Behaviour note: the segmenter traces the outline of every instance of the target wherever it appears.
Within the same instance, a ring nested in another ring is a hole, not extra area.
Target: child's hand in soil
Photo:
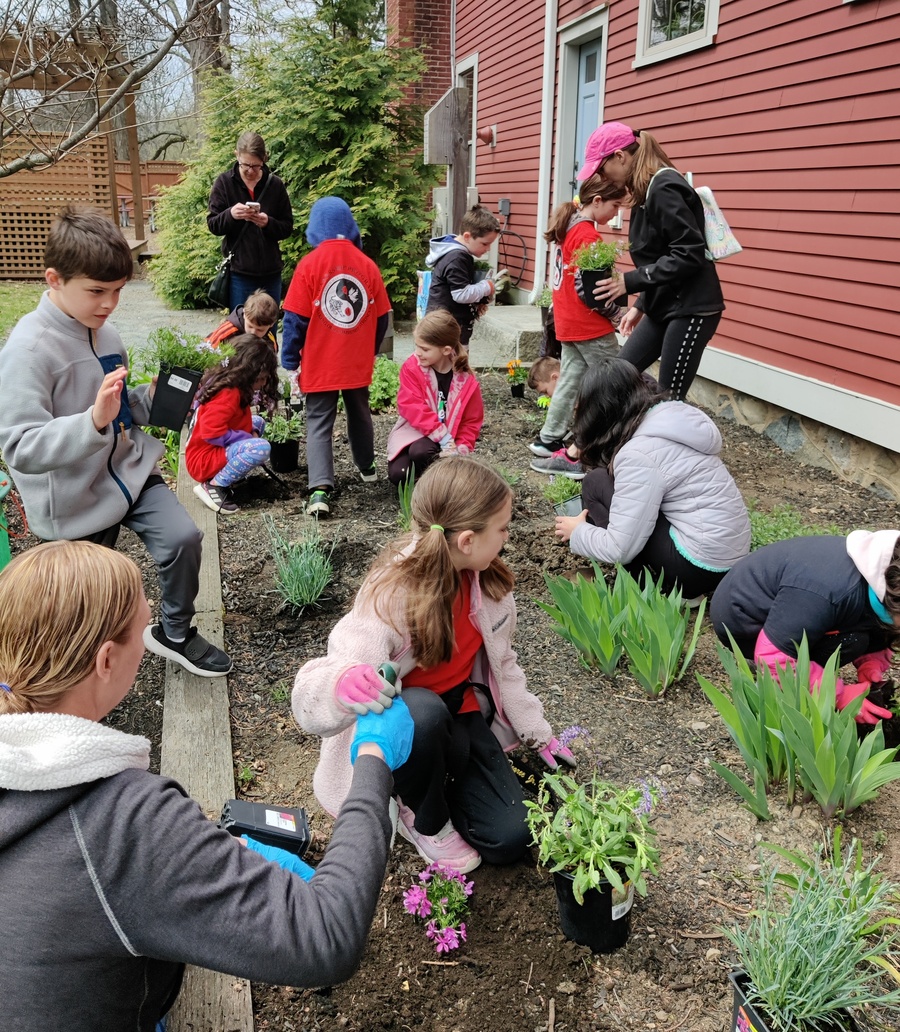
[[[559,767],[557,760],[562,762],[571,768],[575,768],[577,764],[576,758],[569,748],[561,745],[555,736],[541,749],[537,750],[538,755],[545,764],[552,770],[557,770]]]
[[[861,681],[856,684],[846,684],[839,680],[836,685],[836,703],[837,709],[842,710],[853,700],[866,693],[871,686],[870,682]],[[878,706],[864,698],[860,711],[855,718],[857,723],[875,725],[880,719],[890,720],[894,717],[891,711]]]

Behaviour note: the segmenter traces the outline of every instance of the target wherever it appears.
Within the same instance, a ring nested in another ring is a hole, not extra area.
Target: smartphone
[[[260,203],[258,202],[251,201],[246,203],[246,207],[256,212],[260,212]]]

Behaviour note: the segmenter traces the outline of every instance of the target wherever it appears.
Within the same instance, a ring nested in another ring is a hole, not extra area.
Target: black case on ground
[[[236,837],[248,835],[260,843],[280,848],[302,858],[310,845],[311,835],[305,810],[301,808],[286,808],[272,804],[233,799],[225,802],[218,826]]]

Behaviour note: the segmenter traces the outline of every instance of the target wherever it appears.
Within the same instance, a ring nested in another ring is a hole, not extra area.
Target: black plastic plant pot
[[[594,298],[593,291],[598,283],[611,277],[613,273],[613,267],[601,270],[582,270],[581,273],[585,304],[591,309],[602,311],[606,306],[606,301]],[[616,299],[616,304],[623,308],[627,303],[627,295],[623,295]]]
[[[750,983],[748,975],[742,970],[736,970],[729,973],[729,978],[734,989],[732,1019],[729,1032],[774,1032],[754,1006],[747,1001],[746,990]],[[859,1027],[848,1012],[842,1012],[839,1018],[818,1027],[829,1032],[859,1032]]]
[[[525,383],[512,383],[510,386],[512,396],[516,398],[524,398],[525,387]]]
[[[625,895],[614,891],[610,883],[602,882],[600,888],[588,890],[584,896],[584,903],[580,905],[573,895],[573,877],[565,872],[554,872],[553,876],[562,931],[567,938],[598,953],[610,953],[626,944],[630,930],[630,917],[633,901],[633,887],[627,882]]]
[[[554,514],[561,516],[579,516],[584,508],[581,494],[577,495],[562,502],[554,504]]]
[[[181,367],[161,367],[159,373],[148,419],[149,425],[167,428],[177,432],[181,431],[190,409],[202,376],[202,372]]]
[[[289,473],[297,470],[299,459],[299,441],[294,439],[283,442],[270,442],[270,465],[272,470],[277,473]]]

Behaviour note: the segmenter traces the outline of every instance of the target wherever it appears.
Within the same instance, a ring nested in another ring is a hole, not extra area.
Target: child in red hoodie
[[[284,301],[282,364],[287,370],[300,370],[299,386],[306,399],[308,479],[310,494],[306,512],[319,518],[330,514],[330,497],[334,485],[333,432],[339,396],[343,396],[351,454],[364,482],[378,479],[374,459],[374,433],[368,395],[375,358],[387,328],[390,305],[379,269],[361,250],[360,231],[347,204],[338,197],[324,197],[313,204],[306,236],[313,249],[297,266]]]
[[[441,309],[426,315],[414,329],[414,352],[401,367],[397,405],[400,416],[388,438],[388,477],[393,484],[401,484],[409,475],[410,467],[418,479],[436,457],[456,454],[465,455],[473,451],[484,420],[483,402],[479,383],[470,368],[466,350],[461,342],[459,325],[453,316]]]

